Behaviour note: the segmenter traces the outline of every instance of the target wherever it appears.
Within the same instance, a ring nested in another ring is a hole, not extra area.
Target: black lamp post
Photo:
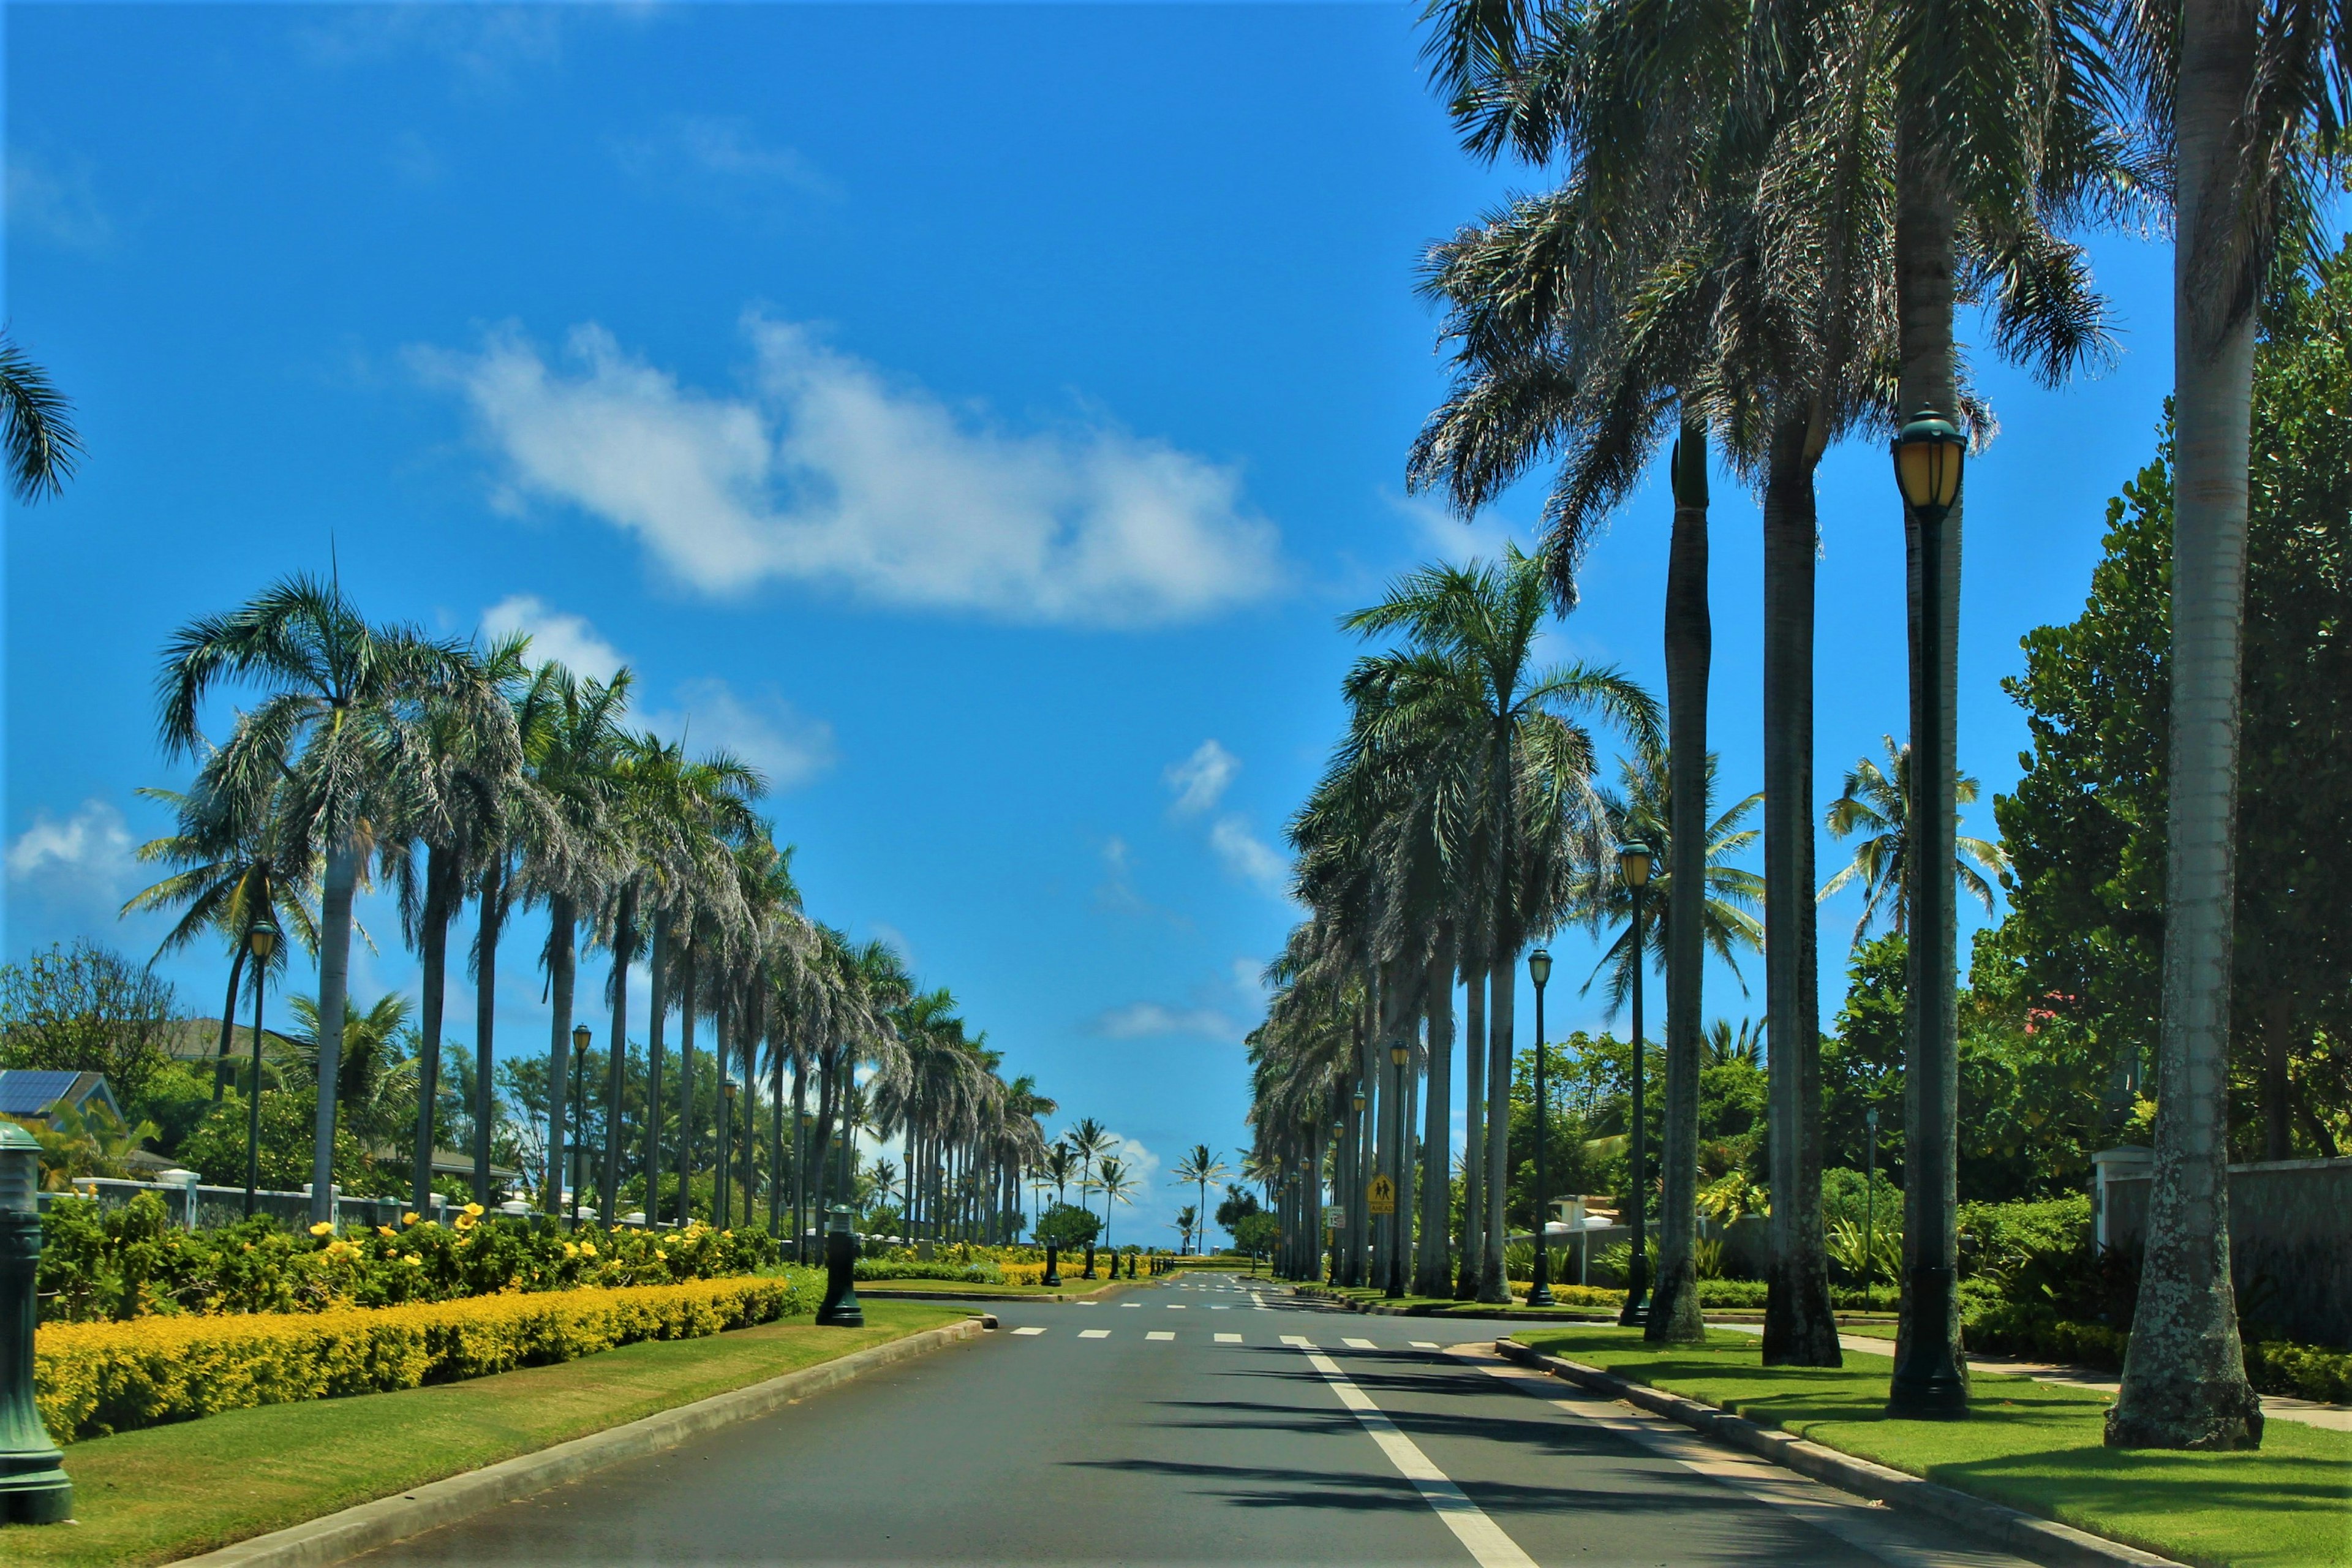
[[[714,1203],[718,1224],[722,1230],[730,1226],[732,1216],[732,1198],[731,1161],[734,1109],[740,1084],[730,1076],[722,1076],[718,1158],[715,1172]]]
[[[1348,1119],[1343,1115],[1334,1121],[1333,1170],[1331,1186],[1335,1198],[1344,1191],[1342,1168],[1347,1149]],[[1340,1256],[1345,1245],[1346,1213],[1343,1207],[1339,1226],[1326,1227],[1329,1237],[1329,1268],[1328,1282],[1336,1287],[1340,1281]]]
[[[1548,950],[1539,946],[1530,952],[1527,963],[1535,991],[1536,1020],[1536,1095],[1537,1110],[1536,1171],[1533,1277],[1528,1302],[1528,1306],[1552,1306],[1546,1234],[1548,1207],[1548,1084],[1544,1005],[1545,992],[1552,964]]]
[[[1368,1095],[1360,1089],[1352,1097],[1358,1144],[1350,1174],[1351,1205],[1349,1219],[1349,1260],[1345,1283],[1354,1287],[1365,1284],[1364,1252],[1370,1234],[1370,1216],[1364,1205],[1368,1203],[1369,1162],[1366,1156],[1373,1142],[1364,1115],[1368,1102]]]
[[[576,1233],[580,1224],[580,1190],[583,1180],[584,1125],[584,1056],[593,1037],[591,1029],[585,1025],[576,1025],[572,1033],[573,1076],[570,1130],[571,1142],[571,1192],[569,1208],[569,1227]]]
[[[34,1399],[37,1258],[42,1246],[37,1194],[40,1146],[28,1131],[9,1122],[0,1122],[0,1523],[46,1524],[67,1521],[72,1514],[72,1485],[62,1469],[62,1454],[49,1437]]]
[[[1956,1251],[1952,1185],[1957,1130],[1953,867],[1957,827],[1953,772],[1955,671],[1945,655],[1952,606],[1943,587],[1948,552],[1948,518],[1960,492],[1966,443],[1957,426],[1935,411],[1922,408],[1892,443],[1897,482],[1914,523],[1918,593],[1912,663],[1911,803],[1908,815],[1909,992],[1915,1029],[1906,1075],[1907,1310],[1905,1353],[1893,1371],[1889,1414],[1920,1417],[1956,1417],[1967,1414],[1967,1384],[1952,1343]]]
[[[1643,903],[1652,865],[1651,848],[1638,840],[1621,845],[1618,853],[1621,873],[1631,894],[1633,975],[1632,992],[1633,1062],[1630,1149],[1632,1198],[1631,1252],[1626,1298],[1618,1321],[1622,1327],[1644,1325],[1649,1306],[1645,1222],[1647,1186],[1643,1043]]]
[[[247,948],[254,959],[254,1023],[250,1080],[248,1086],[248,1157],[243,1215],[249,1220],[255,1213],[257,1189],[257,1152],[260,1124],[260,1108],[264,998],[268,963],[274,952],[279,932],[274,924],[266,915],[247,931]]]
[[[1865,1206],[1864,1247],[1863,1258],[1865,1309],[1875,1305],[1872,1292],[1874,1287],[1874,1172],[1878,1112],[1874,1106],[1866,1109],[1864,1114],[1866,1140]]]
[[[1404,1189],[1405,1161],[1401,1141],[1407,1135],[1402,1110],[1403,1087],[1411,1047],[1400,1039],[1390,1046],[1391,1074],[1387,1094],[1391,1135],[1389,1139],[1391,1192],[1391,1206],[1388,1219],[1387,1277],[1383,1292],[1391,1299],[1405,1295],[1405,1256],[1409,1240],[1407,1199]]]

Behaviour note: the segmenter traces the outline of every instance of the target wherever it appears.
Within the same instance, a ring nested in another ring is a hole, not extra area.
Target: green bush
[[[1002,1284],[1004,1279],[1003,1268],[994,1262],[977,1261],[966,1264],[942,1260],[929,1261],[859,1258],[854,1266],[854,1278],[858,1280],[925,1279],[972,1283]]]
[[[2121,1369],[2129,1341],[2129,1332],[2105,1325],[2064,1320],[2044,1305],[2014,1302],[1976,1311],[1963,1320],[1964,1344],[1969,1351],[2115,1371]],[[2242,1346],[2248,1378],[2260,1393],[2331,1403],[2352,1403],[2352,1352],[2281,1341],[2247,1341]]]
[[[43,1216],[44,1244],[36,1276],[41,1321],[127,1320],[152,1314],[300,1312],[456,1300],[506,1291],[538,1292],[589,1286],[665,1284],[743,1275],[775,1261],[778,1248],[763,1233],[696,1226],[674,1233],[584,1227],[575,1234],[460,1215],[451,1226],[427,1221],[399,1226],[345,1226],[342,1235],[291,1235],[259,1217],[224,1230],[191,1232],[179,1228],[158,1195],[144,1192],[121,1207],[104,1211],[89,1200],[59,1200]]]

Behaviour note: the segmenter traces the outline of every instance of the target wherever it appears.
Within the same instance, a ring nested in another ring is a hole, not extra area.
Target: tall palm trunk
[[[347,993],[352,903],[362,858],[361,846],[348,834],[339,837],[327,852],[321,898],[317,1087],[310,1209],[312,1224],[331,1221],[333,1209],[333,1164],[341,1053]]]
[[[1663,1172],[1659,1275],[1644,1332],[1654,1342],[1696,1343],[1705,1340],[1694,1256],[1698,1143],[1706,858],[1707,686],[1711,658],[1711,626],[1708,604],[1707,457],[1704,426],[1686,417],[1671,458],[1675,507],[1671,540],[1664,639],[1668,688],[1670,823]]]
[[[2252,266],[2237,277],[2231,254],[2249,224],[2235,197],[2237,124],[2253,89],[2259,9],[2244,0],[2188,0],[2182,8],[2177,113],[2178,238],[2175,265],[2176,453],[2167,884],[2157,1120],[2142,1279],[2118,1398],[2106,1417],[2109,1446],[2232,1449],[2258,1446],[2264,1419],[2244,1373],[2231,1270],[2227,1131],[2236,801],[2254,321]]]
[[[496,1010],[497,952],[505,912],[507,864],[504,855],[497,855],[483,872],[478,891],[478,915],[475,959],[477,1016],[474,1128],[474,1203],[487,1206],[492,1199],[491,1152],[495,1121],[494,1041]]]
[[[247,942],[240,939],[234,947],[222,1015],[212,1099],[215,1108],[224,1100],[226,1086],[231,1074],[231,1059],[238,990],[247,953]]]
[[[1450,1199],[1451,1084],[1454,1036],[1453,995],[1456,940],[1450,927],[1442,931],[1428,966],[1425,998],[1427,1087],[1420,1196],[1420,1236],[1413,1289],[1416,1294],[1436,1298],[1450,1295],[1453,1281],[1449,1255],[1451,1205]]]
[[[678,1099],[679,1127],[677,1187],[677,1223],[682,1226],[691,1221],[691,1181],[694,1170],[695,1111],[694,1051],[698,1020],[698,991],[696,982],[696,949],[689,931],[684,942],[680,961]]]
[[[457,881],[452,852],[439,845],[427,846],[425,894],[419,940],[421,980],[417,1127],[412,1187],[412,1207],[420,1215],[430,1216],[435,1123],[446,997],[446,940]]]
[[[1490,1196],[1486,1214],[1485,1257],[1478,1300],[1490,1304],[1507,1304],[1510,1300],[1505,1256],[1507,1225],[1510,1094],[1515,1024],[1516,969],[1508,950],[1498,947],[1487,977],[1487,1096],[1486,1184]]]
[[[547,1163],[541,1206],[551,1214],[562,1210],[566,1178],[568,1089],[570,1086],[572,1016],[575,985],[576,903],[569,893],[556,893],[550,898],[550,931],[547,955],[551,997]]]
[[[1940,521],[1906,515],[1912,745],[1901,911],[1908,927],[1906,1006],[1909,1037],[1905,1076],[1904,1277],[1896,1352],[1897,1402],[1907,1409],[1965,1404],[1966,1378],[1958,1295],[1956,889],[1956,710],[1962,495]],[[1899,143],[1895,242],[1902,417],[1927,406],[1958,422],[1958,399],[1953,321],[1955,249],[1953,204],[1941,165],[1921,150],[1924,138],[1906,128]],[[1938,1348],[1915,1357],[1923,1338]]]
[[[1465,1075],[1465,1200],[1459,1271],[1454,1295],[1459,1300],[1475,1300],[1479,1294],[1485,1257],[1485,1220],[1486,1008],[1481,974],[1474,968],[1464,985],[1465,1020],[1463,1032]]]
[[[1843,1363],[1829,1294],[1821,1203],[1822,1163],[1819,1016],[1811,794],[1815,566],[1818,540],[1811,463],[1806,452],[1806,426],[1802,421],[1782,427],[1773,437],[1765,498],[1763,696],[1768,1022],[1768,1117],[1772,1196],[1770,1270],[1763,1345],[1766,1364],[1837,1366]]]
[[[785,1051],[782,1041],[771,1037],[769,1047],[772,1079],[770,1094],[771,1110],[769,1137],[768,1229],[772,1237],[782,1237],[784,1161],[782,1144],[784,1105]]]
[[[657,909],[654,916],[649,952],[650,980],[646,1130],[644,1211],[648,1227],[658,1225],[662,1168],[661,1145],[663,1124],[662,1088],[666,1049],[666,1020],[669,1004],[667,971],[670,961],[669,911]]]
[[[614,1225],[618,1212],[628,1005],[628,973],[636,946],[637,883],[633,878],[623,884],[616,904],[611,950],[612,961],[609,988],[611,1006],[605,1101],[606,1131],[599,1186],[599,1212],[605,1226]]]

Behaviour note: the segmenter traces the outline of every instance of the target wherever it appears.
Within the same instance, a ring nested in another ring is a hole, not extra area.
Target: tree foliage
[[[0,965],[0,1068],[87,1071],[105,1074],[119,1103],[130,1108],[164,1062],[163,1039],[180,1012],[173,986],[105,945],[78,939],[69,948],[57,943],[18,963]]]

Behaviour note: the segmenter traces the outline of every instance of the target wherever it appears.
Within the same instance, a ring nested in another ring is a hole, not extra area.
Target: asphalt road
[[[1528,1568],[1528,1564],[1804,1564],[1811,1568],[2010,1568],[2020,1561],[1706,1444],[1678,1427],[1521,1371],[1476,1348],[1496,1331],[1473,1322],[1361,1316],[1296,1301],[1245,1279],[1187,1276],[1094,1303],[1004,1305],[998,1332],[865,1377],[689,1446],[628,1464],[357,1560],[372,1565],[512,1563],[1346,1563]]]

